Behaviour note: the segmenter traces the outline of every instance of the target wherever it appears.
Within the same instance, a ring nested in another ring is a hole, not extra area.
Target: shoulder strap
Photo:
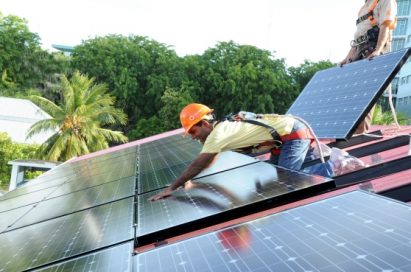
[[[240,121],[248,123],[255,125],[261,126],[267,128],[272,137],[275,141],[277,141],[281,142],[281,138],[277,131],[272,127],[264,123],[260,122],[256,120],[251,120],[245,119]]]
[[[367,14],[360,16],[356,21],[356,23],[357,25],[363,21],[369,19],[371,23],[372,27],[373,26],[377,25],[377,22],[373,15],[374,15],[373,12],[379,1],[380,0],[374,0],[371,5],[369,9]]]

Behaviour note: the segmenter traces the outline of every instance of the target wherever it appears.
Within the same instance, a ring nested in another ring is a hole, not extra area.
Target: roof
[[[28,100],[4,97],[0,97],[0,131],[7,132],[14,142],[23,143],[34,143],[41,144],[51,136],[54,132],[40,133],[26,140],[26,133],[31,126],[38,121],[51,118],[52,117],[32,102]]]
[[[227,237],[232,229],[237,235],[244,230],[242,226],[266,221],[273,215],[278,215],[278,221],[285,217],[284,210],[295,216],[297,207],[304,207],[305,213],[309,212],[309,203],[318,203],[320,209],[321,200],[333,201],[337,195],[343,198],[360,196],[346,194],[360,189],[382,195],[393,196],[397,199],[410,196],[407,190],[411,189],[410,163],[400,161],[408,157],[409,145],[401,137],[409,137],[411,130],[409,126],[396,132],[390,127],[374,127],[383,137],[363,136],[354,137],[347,142],[328,143],[341,146],[353,153],[364,154],[360,157],[370,165],[366,168],[340,177],[340,185],[336,180],[315,179],[278,168],[273,178],[280,181],[268,193],[264,193],[265,188],[271,188],[270,179],[264,179],[271,168],[266,164],[251,158],[238,160],[231,154],[222,155],[213,167],[208,169],[199,179],[211,181],[215,175],[223,176],[222,183],[209,183],[211,187],[191,187],[190,198],[185,199],[185,193],[179,193],[173,198],[153,203],[147,202],[146,198],[165,186],[164,182],[180,174],[198,152],[200,147],[197,142],[181,137],[182,130],[172,131],[77,158],[59,165],[34,181],[0,198],[0,214],[3,220],[0,224],[0,250],[7,253],[0,256],[0,268],[15,270],[46,268],[50,271],[80,270],[86,267],[100,271],[120,270],[127,271],[145,270],[153,255],[162,256],[160,261],[166,264],[168,256],[176,256],[188,254],[184,247],[186,243],[210,241],[217,238],[223,247],[239,241]],[[225,187],[229,179],[242,181],[235,187],[241,188],[240,184],[246,184],[249,171],[256,173],[257,191],[265,197],[242,207],[235,203],[239,199],[248,197],[242,193],[225,198]],[[169,227],[162,231],[161,224],[167,224],[168,220],[186,222],[180,226]],[[240,255],[247,251],[240,243],[237,247],[224,249]],[[30,244],[42,249],[30,258],[23,258],[31,249]],[[204,212],[192,223],[186,221],[198,208]],[[403,166],[403,170],[393,171],[385,167],[391,163],[396,167]],[[214,215],[213,210],[225,209],[229,203],[229,211]],[[283,183],[284,176],[290,183]],[[172,218],[175,211],[179,218]],[[261,247],[265,240],[258,240]],[[203,258],[212,252],[199,253],[204,254]],[[353,210],[358,209],[353,201]],[[159,230],[150,233],[151,228]],[[251,231],[253,237],[259,234]],[[16,261],[13,256],[21,256]],[[373,169],[371,174],[366,169]],[[308,260],[308,255],[301,258]],[[177,264],[170,264],[170,269]],[[366,195],[359,198],[368,199]],[[138,229],[142,223],[144,228]],[[264,221],[254,221],[260,218]]]

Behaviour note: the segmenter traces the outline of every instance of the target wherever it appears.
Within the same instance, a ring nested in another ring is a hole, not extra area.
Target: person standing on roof
[[[356,31],[354,35],[354,39],[351,43],[351,48],[346,57],[340,62],[340,66],[359,60],[367,58],[371,59],[374,57],[391,51],[392,32],[396,25],[397,5],[396,0],[366,0],[364,5],[361,8],[358,14],[358,18],[356,21]],[[359,134],[366,133],[371,124],[372,109],[356,130],[355,134]],[[389,87],[388,91],[391,91]]]
[[[308,152],[313,138],[308,128],[301,122],[290,116],[271,114],[257,115],[252,118],[246,119],[242,116],[236,121],[230,121],[228,120],[220,122],[215,121],[213,110],[203,104],[192,103],[183,108],[180,114],[180,120],[186,134],[190,134],[192,139],[200,141],[204,146],[198,156],[168,188],[149,199],[156,200],[169,196],[175,190],[194,177],[209,165],[218,153],[229,150],[236,151],[250,155],[254,153],[260,153],[262,149],[271,150],[273,154],[277,154],[281,146],[277,165],[294,170],[300,170]],[[333,176],[341,163],[331,159],[325,163],[306,168],[305,172],[329,177]],[[352,157],[344,157],[345,161],[345,165],[349,164],[361,167],[365,165],[359,160]]]

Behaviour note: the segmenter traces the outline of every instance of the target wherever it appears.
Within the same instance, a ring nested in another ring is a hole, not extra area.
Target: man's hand
[[[341,67],[346,64],[350,63],[352,61],[348,58],[343,59],[340,63],[339,61],[339,66]]]
[[[367,59],[372,60],[373,58],[382,54],[381,50],[374,50],[367,58]]]
[[[149,198],[149,201],[155,201],[168,197],[172,194],[173,190],[172,191],[171,187],[169,187],[159,193]]]

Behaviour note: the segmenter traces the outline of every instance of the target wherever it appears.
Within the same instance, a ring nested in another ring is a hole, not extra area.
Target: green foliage
[[[196,93],[191,95],[200,102],[209,105],[214,108],[219,116],[232,112],[243,110],[266,113],[284,113],[297,95],[296,91],[292,85],[292,79],[288,74],[284,60],[274,58],[269,51],[259,49],[253,46],[243,45],[239,45],[231,41],[229,42],[221,42],[214,48],[208,49],[203,55],[195,57],[188,57],[186,65],[189,67],[196,67],[195,71],[188,74],[188,78],[193,82],[198,82],[199,87]]]
[[[390,125],[394,123],[394,119],[392,114],[391,111],[383,111],[381,106],[377,104],[373,112],[372,119],[372,124],[377,125]],[[402,113],[397,113],[396,115],[398,123],[401,125],[408,125],[410,121],[411,118],[406,115]]]
[[[63,70],[68,63],[67,61],[62,61],[46,51],[42,50],[40,46],[40,39],[38,35],[29,31],[26,20],[20,18],[12,15],[4,16],[0,13],[0,72],[1,76],[0,87],[0,94],[19,92],[27,88],[42,88],[46,81],[55,74]]]
[[[147,137],[153,135],[158,134],[165,131],[162,127],[162,120],[157,116],[152,116],[154,117],[140,119],[135,126],[127,135],[130,139],[138,139]]]
[[[8,185],[10,180],[11,170],[12,167],[7,162],[18,159],[37,159],[35,153],[38,147],[35,145],[13,143],[11,139],[6,132],[0,132],[0,186],[4,189],[8,189]],[[29,178],[33,178],[33,175],[26,177]]]
[[[53,117],[50,119],[42,120],[32,125],[28,132],[27,137],[50,129],[58,131],[40,146],[39,153],[42,158],[53,161],[61,160],[64,161],[76,156],[85,154],[107,148],[109,142],[126,142],[127,138],[119,131],[115,131],[105,128],[105,126],[120,124],[125,124],[127,118],[123,112],[113,106],[115,101],[114,97],[108,94],[106,85],[102,84],[94,84],[94,79],[90,79],[76,71],[69,81],[65,76],[61,76],[61,90],[62,100],[60,105],[40,96],[31,96],[32,100],[36,103],[44,110]]]
[[[183,75],[180,66],[181,61],[173,50],[171,50],[165,45],[141,36],[132,36],[126,37],[119,35],[111,35],[104,37],[100,37],[89,40],[76,47],[72,56],[72,67],[95,78],[97,82],[103,82],[108,84],[111,94],[117,98],[117,106],[123,109],[129,117],[129,122],[132,126],[137,120],[143,118],[149,118],[157,113],[161,109],[160,99],[167,87],[180,87]]]
[[[188,104],[193,102],[188,89],[182,88],[179,90],[168,88],[165,92],[161,98],[162,107],[158,114],[146,119],[147,118],[140,119],[135,126],[128,134],[129,139],[138,139],[146,137],[163,132],[175,129],[182,127],[179,120],[179,114],[182,108]]]
[[[313,62],[306,60],[305,59],[304,63],[297,67],[291,67],[290,66],[289,71],[292,77],[297,90],[302,91],[306,85],[314,75],[316,72],[322,70],[335,66],[335,64],[334,64],[328,60],[327,61]]]

